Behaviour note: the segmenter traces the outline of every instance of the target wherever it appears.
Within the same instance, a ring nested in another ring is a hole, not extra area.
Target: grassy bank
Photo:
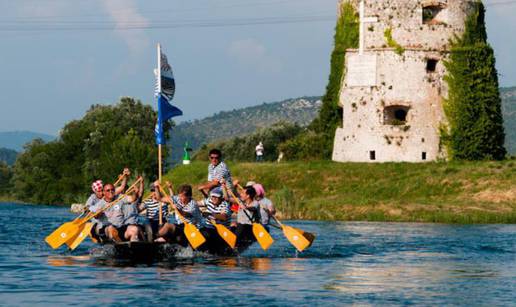
[[[328,161],[317,161],[313,162],[267,163],[260,164],[248,163],[228,163],[234,177],[242,181],[253,180],[263,183],[269,196],[274,202],[284,218],[295,219],[372,221],[436,222],[451,223],[516,223],[516,161],[492,162],[464,162],[413,164],[405,163],[369,164],[345,163],[336,163]],[[177,186],[182,183],[199,184],[207,179],[207,162],[196,162],[188,166],[179,166],[165,176]]]

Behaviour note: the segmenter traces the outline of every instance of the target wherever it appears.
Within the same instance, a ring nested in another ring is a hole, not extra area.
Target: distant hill
[[[501,88],[502,104],[502,109],[504,118],[504,122],[506,137],[506,147],[509,153],[516,156],[516,87],[510,87],[508,88]]]
[[[216,113],[215,115],[198,120],[180,123],[172,129],[171,134],[172,157],[173,161],[178,161],[182,158],[184,142],[188,141],[191,148],[195,150],[204,144],[210,143],[214,141],[248,134],[254,132],[259,128],[268,127],[278,122],[283,121],[294,122],[301,126],[305,126],[309,124],[317,114],[321,104],[320,97],[303,97],[268,103],[264,103],[260,105]]]
[[[19,153],[11,149],[4,148],[0,148],[0,161],[2,161],[9,165],[13,165],[16,160],[18,154]]]
[[[57,137],[46,134],[28,131],[9,131],[5,132],[0,132],[0,148],[6,148],[14,150],[19,152],[23,150],[23,145],[37,138],[41,138],[45,141],[50,141],[55,139]]]

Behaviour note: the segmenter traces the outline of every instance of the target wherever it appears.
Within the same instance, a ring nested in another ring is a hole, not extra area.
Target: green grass
[[[493,162],[464,162],[415,164],[403,163],[370,164],[352,163],[338,163],[326,161],[270,163],[229,163],[233,176],[244,182],[250,180],[261,182],[265,187],[268,195],[275,203],[283,218],[292,219],[420,222],[465,223],[516,223],[516,165],[515,161]],[[189,182],[195,186],[205,181],[207,174],[207,162],[195,162],[191,165],[177,167],[165,177],[177,185]]]

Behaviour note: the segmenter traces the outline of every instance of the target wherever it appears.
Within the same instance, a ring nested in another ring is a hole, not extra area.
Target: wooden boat
[[[178,238],[176,243],[138,241],[139,242],[122,242],[116,243],[112,242],[98,243],[102,246],[108,246],[113,248],[114,252],[113,258],[128,259],[136,261],[153,261],[173,258],[182,254],[190,248],[185,236]],[[233,257],[247,250],[254,242],[250,241],[242,242],[233,249],[222,239],[218,236],[211,236],[207,238],[206,242],[196,249],[197,252],[204,253],[215,256],[228,257]]]

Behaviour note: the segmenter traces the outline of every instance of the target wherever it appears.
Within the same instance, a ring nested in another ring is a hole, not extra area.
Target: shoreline
[[[409,218],[401,216],[395,217],[387,215],[381,211],[374,213],[369,213],[367,218],[348,218],[340,219],[322,218],[308,215],[302,218],[290,216],[278,210],[277,216],[283,221],[295,221],[340,222],[389,223],[414,224],[433,224],[456,225],[493,225],[516,224],[516,212],[511,213],[509,216],[494,214],[485,216],[485,212],[478,212],[481,214],[450,214],[445,212],[433,211],[428,211],[424,218],[419,217]],[[0,206],[10,204],[28,206],[44,206],[59,207],[67,209],[71,213],[73,213],[69,205],[35,204],[25,202],[0,199]],[[358,208],[348,211],[349,216],[358,215],[363,215],[363,209]],[[383,206],[383,209],[397,210],[393,207]]]
[[[266,196],[272,200],[279,212],[278,217],[287,220],[372,222],[429,223],[458,224],[516,224],[516,162],[512,160],[497,162],[438,162],[421,164],[395,163],[376,164],[340,163],[325,161],[270,163],[228,163],[234,178],[244,181],[251,180],[263,183],[267,191]],[[207,161],[196,161],[191,164],[177,166],[164,175],[164,180],[170,180],[176,188],[183,183],[197,186],[205,181]],[[10,197],[0,197],[1,203],[29,204]],[[201,199],[201,195],[194,187],[194,199]],[[70,209],[70,205],[52,205]]]

